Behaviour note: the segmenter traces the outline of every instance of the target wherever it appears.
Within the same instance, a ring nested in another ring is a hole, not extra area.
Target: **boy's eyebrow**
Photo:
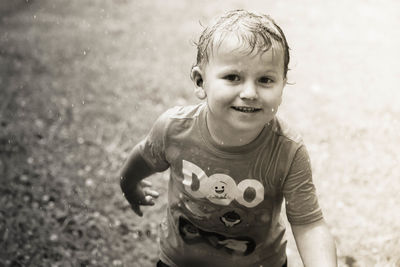
[[[274,70],[270,69],[272,70],[262,71],[262,73],[271,73],[275,74],[279,73],[275,70]]]

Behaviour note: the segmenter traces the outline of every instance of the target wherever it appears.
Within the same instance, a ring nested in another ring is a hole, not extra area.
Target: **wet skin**
[[[279,45],[274,46],[264,53],[253,53],[249,55],[247,51],[241,49],[236,38],[232,37],[227,37],[218,48],[213,51],[209,61],[201,72],[204,81],[202,88],[206,92],[208,108],[207,123],[209,130],[215,141],[225,145],[242,145],[250,142],[256,138],[266,124],[273,119],[282,100],[282,94],[286,81],[283,65],[283,52]]]

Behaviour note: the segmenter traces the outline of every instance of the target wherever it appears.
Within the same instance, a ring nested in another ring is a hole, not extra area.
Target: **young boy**
[[[134,148],[121,173],[121,188],[132,208],[138,215],[142,217],[141,205],[153,205],[159,194],[149,188],[150,184],[141,180],[152,174],[170,169],[167,216],[160,229],[160,266],[286,266],[286,249],[285,228],[280,216],[282,202],[285,197],[287,216],[292,228],[298,248],[305,266],[336,266],[336,251],[334,242],[323,219],[312,180],[311,169],[307,152],[301,138],[291,130],[275,115],[282,100],[282,92],[285,85],[289,59],[289,48],[282,30],[269,16],[236,10],[227,13],[203,31],[198,43],[197,64],[192,68],[191,77],[194,83],[196,97],[207,100],[199,105],[173,108],[161,115],[146,138]]]

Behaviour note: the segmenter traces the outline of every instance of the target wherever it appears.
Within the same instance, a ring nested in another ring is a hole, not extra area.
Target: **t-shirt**
[[[167,111],[159,117],[148,135],[139,145],[141,154],[148,164],[156,171],[163,171],[170,168],[170,176],[168,188],[168,207],[165,220],[160,224],[160,257],[162,261],[171,266],[282,266],[286,258],[286,248],[285,227],[281,217],[281,205],[285,197],[287,218],[291,224],[307,224],[322,219],[322,213],[318,203],[312,177],[308,154],[300,136],[295,133],[277,117],[267,124],[257,138],[250,143],[242,146],[227,147],[216,143],[210,135],[206,123],[207,106],[203,103],[194,106],[176,107]]]

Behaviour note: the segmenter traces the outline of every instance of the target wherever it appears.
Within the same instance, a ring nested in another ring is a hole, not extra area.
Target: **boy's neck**
[[[229,147],[234,146],[242,146],[250,143],[257,138],[260,133],[261,133],[262,129],[256,129],[253,131],[242,131],[244,132],[233,131],[221,125],[214,125],[214,121],[210,120],[208,114],[206,119],[208,131],[215,142],[221,145]]]

